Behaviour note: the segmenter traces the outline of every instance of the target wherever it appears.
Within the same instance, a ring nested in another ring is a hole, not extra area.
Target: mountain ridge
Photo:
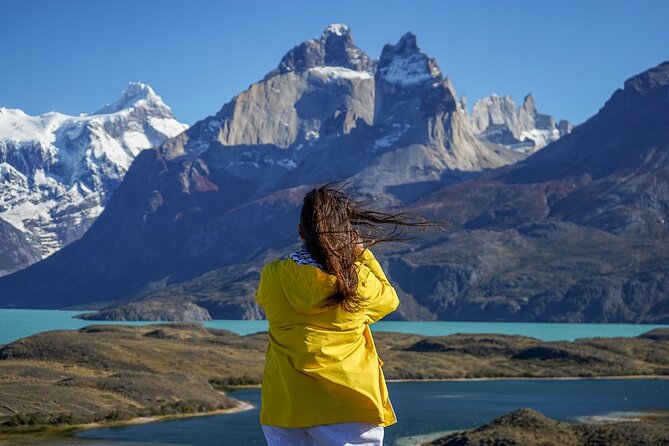
[[[495,167],[504,171],[525,155],[478,138],[460,104],[451,81],[442,75],[435,62],[420,51],[412,34],[406,34],[395,44],[386,45],[373,74],[348,68],[304,65],[302,69],[276,73],[254,84],[213,114],[155,149],[140,153],[101,217],[80,240],[45,261],[0,280],[0,294],[11,297],[3,300],[2,306],[34,305],[63,308],[118,308],[131,301],[152,305],[186,299],[205,309],[214,318],[262,316],[250,298],[260,263],[295,246],[294,224],[305,188],[322,182],[347,179],[364,197],[384,193],[391,203],[407,204],[473,177],[487,178]],[[411,319],[444,317],[435,296],[416,291],[406,279],[414,268],[397,258],[412,250],[400,244],[395,250],[383,248],[386,265],[403,295],[403,306],[397,317]],[[432,270],[452,282],[438,293],[460,293],[457,282],[465,283],[477,275],[477,267],[453,268],[440,266]],[[400,68],[413,73],[415,82],[396,83],[394,75]],[[59,277],[57,282],[38,287],[44,277]],[[266,125],[264,116],[275,116]],[[175,310],[174,318],[186,317]],[[138,317],[136,304],[130,312]]]
[[[53,112],[31,117],[19,109],[0,108],[0,183],[4,187],[0,196],[0,216],[26,235],[25,239],[41,252],[40,257],[47,256],[81,236],[103,209],[108,197],[120,182],[137,153],[160,143],[166,138],[184,130],[186,126],[176,121],[170,109],[148,85],[131,81],[117,101],[103,107],[93,114],[74,116]]]

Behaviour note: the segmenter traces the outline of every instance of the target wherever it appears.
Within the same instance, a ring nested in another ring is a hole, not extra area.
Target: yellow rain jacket
[[[260,417],[261,424],[283,427],[301,427],[344,422],[368,422],[387,427],[397,421],[389,398],[385,380],[369,326],[397,308],[399,301],[396,293],[370,250],[366,248],[356,261],[358,268],[358,292],[365,300],[364,309],[354,313],[347,313],[338,306],[323,307],[324,300],[336,290],[336,277],[326,273],[316,266],[299,262],[289,258],[274,260],[263,267],[255,299],[265,312],[269,323],[269,341],[263,378]]]

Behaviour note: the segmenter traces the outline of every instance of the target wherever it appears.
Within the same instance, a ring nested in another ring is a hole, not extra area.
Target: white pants
[[[262,425],[263,432],[269,446],[383,446],[384,428],[371,423],[357,422],[350,422],[312,426],[301,428],[288,428]]]

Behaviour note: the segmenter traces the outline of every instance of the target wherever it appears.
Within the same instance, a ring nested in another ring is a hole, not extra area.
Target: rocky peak
[[[340,37],[346,36],[350,36],[350,28],[344,24],[335,23],[330,25],[324,30],[322,34],[322,38],[327,38],[333,35]]]
[[[378,63],[377,72],[377,78],[392,84],[406,86],[420,85],[430,82],[441,81],[443,77],[435,59],[431,58],[421,51],[417,44],[416,36],[412,32],[407,32],[400,39],[396,45],[386,44],[383,49]]]
[[[534,117],[537,113],[535,101],[531,93],[526,95],[523,101],[521,108],[523,110],[529,115]]]
[[[141,107],[149,109],[156,109],[162,114],[173,118],[172,111],[154,91],[149,85],[141,82],[132,81],[128,83],[120,98],[111,104],[107,104],[93,113],[96,114],[109,114],[118,112],[125,109],[136,107]]]
[[[665,61],[657,66],[625,81],[624,90],[628,92],[635,91],[633,92],[644,94],[659,87],[665,86],[669,85],[669,61]]]
[[[634,76],[625,81],[623,89],[618,89],[606,103],[601,110],[606,113],[627,113],[626,109],[635,108],[642,108],[648,111],[648,116],[635,116],[642,121],[655,118],[652,111],[655,107],[664,108],[669,101],[669,61],[666,61],[644,72]]]
[[[350,29],[346,24],[330,24],[322,33],[320,38],[308,40],[294,47],[283,56],[277,68],[268,74],[267,78],[279,74],[284,74],[288,72],[303,72],[313,67],[328,66],[341,67],[359,71],[370,71],[373,65],[367,54],[355,45]]]
[[[540,149],[550,143],[571,132],[572,126],[567,120],[558,122],[551,116],[542,114],[537,111],[535,100],[531,94],[526,95],[521,106],[517,110],[512,96],[499,96],[494,94],[475,102],[469,119],[479,138],[523,152],[530,153]]]

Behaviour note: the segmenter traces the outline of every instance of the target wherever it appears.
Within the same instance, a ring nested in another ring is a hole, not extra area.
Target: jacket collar
[[[301,249],[290,254],[286,257],[294,261],[299,265],[310,265],[315,266],[322,270],[324,269],[322,265],[312,258],[307,249],[303,245]]]

